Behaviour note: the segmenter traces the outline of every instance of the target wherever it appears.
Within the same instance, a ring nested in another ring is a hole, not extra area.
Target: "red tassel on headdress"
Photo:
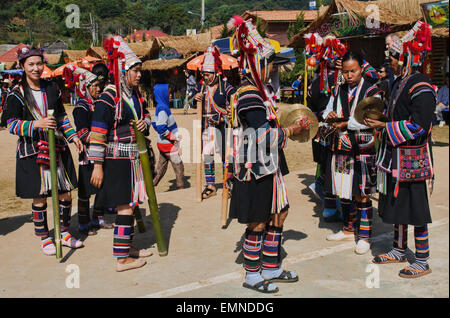
[[[222,65],[222,61],[220,56],[220,52],[218,48],[215,46],[214,45],[214,49],[212,53],[215,59],[215,69],[217,74],[222,74],[223,72]]]
[[[229,21],[227,24],[227,27],[230,29],[234,28],[232,27],[238,28],[244,21],[242,17],[238,15],[234,15]]]
[[[104,48],[107,52],[108,60],[108,66],[109,70],[113,73],[116,90],[115,104],[116,108],[115,119],[121,119],[122,113],[123,102],[122,101],[121,94],[120,73],[124,67],[119,64],[125,57],[123,53],[119,51],[120,42],[116,41],[112,36],[111,38],[104,40]]]

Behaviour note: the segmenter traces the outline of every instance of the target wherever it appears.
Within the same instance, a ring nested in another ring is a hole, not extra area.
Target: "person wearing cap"
[[[41,78],[44,68],[44,55],[42,49],[27,46],[17,52],[19,62],[24,71],[24,75],[21,81],[12,89],[6,101],[7,105],[4,116],[10,133],[19,136],[17,149],[16,172],[16,196],[25,199],[32,199],[32,211],[35,233],[41,240],[42,252],[47,255],[55,255],[56,249],[53,240],[49,235],[47,220],[47,197],[51,196],[51,185],[50,162],[48,151],[48,129],[55,129],[56,157],[57,163],[61,241],[63,246],[74,248],[82,247],[83,243],[72,236],[69,232],[71,217],[72,198],[71,193],[77,186],[76,173],[68,143],[74,143],[78,152],[82,152],[82,144],[71,124],[65,111],[62,103],[60,90],[55,83]],[[54,110],[54,115],[48,115],[49,110]]]
[[[289,205],[284,177],[289,171],[283,152],[288,137],[300,134],[305,129],[309,129],[310,123],[307,118],[300,118],[287,128],[280,128],[274,97],[266,86],[275,55],[274,48],[262,38],[250,20],[245,21],[239,16],[234,16],[229,23],[229,27],[236,27],[234,38],[235,55],[239,55],[239,63],[243,76],[241,85],[233,96],[231,106],[233,134],[233,157],[228,167],[232,174],[226,176],[232,183],[229,217],[237,219],[239,223],[247,225],[242,246],[244,258],[243,266],[246,273],[243,287],[264,293],[274,293],[279,290],[275,282],[286,283],[297,282],[299,278],[295,272],[281,269],[281,240],[284,223],[288,214]]]
[[[98,206],[97,200],[94,201],[94,209],[91,221],[89,210],[90,210],[89,200],[91,195],[95,195],[98,189],[92,186],[90,181],[92,172],[94,167],[93,163],[88,161],[87,148],[88,145],[95,100],[97,100],[101,92],[100,82],[97,76],[85,69],[72,65],[65,68],[63,75],[67,87],[71,86],[77,95],[78,99],[73,111],[73,116],[76,128],[77,134],[83,144],[83,150],[79,156],[78,191],[78,214],[79,232],[85,235],[95,235],[97,230],[101,228],[112,229],[113,225],[108,223],[103,220],[104,211],[103,207]]]
[[[225,155],[225,132],[227,115],[227,105],[229,105],[231,96],[235,92],[235,88],[230,84],[226,80],[223,76],[222,62],[220,57],[220,53],[217,47],[208,47],[204,55],[204,59],[201,67],[203,78],[201,82],[196,85],[194,100],[202,102],[202,148],[204,163],[204,169],[206,182],[206,186],[202,194],[202,199],[206,199],[216,195],[215,176],[215,165],[214,156],[216,152],[220,152],[223,164]]]
[[[393,247],[390,251],[376,256],[373,260],[375,264],[398,263],[407,262],[408,230],[408,225],[414,226],[415,252],[415,261],[399,271],[399,276],[406,278],[416,278],[431,273],[431,269],[428,263],[429,255],[428,224],[432,222],[429,205],[427,189],[427,182],[432,186],[433,164],[431,149],[431,131],[436,99],[436,93],[428,77],[420,72],[421,65],[427,53],[431,51],[431,27],[420,20],[395,46],[401,48],[400,54],[391,50],[391,65],[397,77],[393,86],[386,114],[388,118],[387,122],[366,118],[365,122],[367,126],[378,129],[382,131],[382,137],[377,156],[377,165],[378,169],[377,186],[379,193],[378,212],[384,223],[394,224],[394,234]],[[406,155],[413,149],[413,156]]]
[[[131,245],[134,235],[134,210],[141,203],[148,199],[146,192],[141,164],[137,147],[133,125],[135,121],[138,130],[148,136],[151,123],[151,119],[144,100],[139,93],[138,86],[141,77],[142,63],[120,36],[111,36],[105,42],[110,68],[114,75],[114,85],[108,85],[95,103],[88,150],[88,160],[95,162],[91,178],[91,182],[95,188],[99,188],[97,195],[97,202],[99,206],[110,206],[117,207],[117,215],[114,229],[113,244],[113,255],[116,259],[116,271],[120,272],[145,266],[146,262],[143,258],[151,256],[152,252],[148,249],[139,250]]]
[[[375,147],[375,139],[372,133],[373,129],[357,122],[354,116],[355,109],[359,102],[368,97],[382,98],[382,91],[366,79],[365,75],[367,70],[366,63],[360,55],[349,50],[342,58],[342,72],[345,82],[336,86],[325,110],[322,114],[323,119],[327,121],[341,119],[331,124],[334,130],[331,143],[331,150],[328,154],[327,161],[331,163],[326,165],[324,183],[325,193],[331,193],[339,198],[341,206],[343,222],[343,229],[326,237],[327,241],[353,240],[357,239],[355,254],[364,254],[369,252],[372,229],[373,213],[372,202],[368,196],[375,192],[376,184]]]

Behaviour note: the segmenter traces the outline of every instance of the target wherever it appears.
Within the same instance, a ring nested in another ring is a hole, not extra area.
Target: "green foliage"
[[[157,27],[168,34],[177,35],[184,35],[187,29],[200,29],[201,22],[199,16],[188,14],[188,10],[200,15],[201,7],[201,0],[61,0],[1,0],[0,5],[0,41],[14,43],[23,38],[25,33],[31,32],[32,36],[39,41],[44,38],[46,43],[58,39],[66,40],[73,39],[73,46],[80,47],[85,43],[89,46],[90,41],[86,40],[83,34],[89,39],[90,35],[88,30],[82,29],[70,29],[66,27],[65,20],[69,14],[65,11],[68,4],[75,4],[79,6],[81,17],[81,24],[89,24],[89,12],[99,24],[100,40],[102,35],[119,32],[124,36],[129,34],[135,29],[146,29]],[[246,10],[299,10],[308,8],[308,0],[256,0],[252,1],[240,0],[205,0],[206,26],[225,25],[234,14],[242,15]],[[25,21],[24,25],[10,22],[13,18]],[[266,30],[262,29],[260,33],[264,34]],[[224,36],[228,30],[224,29]],[[321,0],[326,2],[331,0]]]
[[[256,28],[258,32],[263,38],[266,37],[268,26],[267,24],[263,26],[263,23],[261,18],[257,17],[256,22]]]
[[[296,62],[294,67],[291,72],[287,72],[283,73],[283,80],[287,83],[291,83],[297,78],[299,74],[304,74],[305,60],[305,56],[303,50],[298,48],[294,48],[295,58],[296,56]],[[302,13],[297,16],[296,22],[290,24],[287,31],[287,36],[289,40],[296,34],[300,32],[305,26],[304,18],[304,14]],[[280,80],[281,83],[281,77]]]

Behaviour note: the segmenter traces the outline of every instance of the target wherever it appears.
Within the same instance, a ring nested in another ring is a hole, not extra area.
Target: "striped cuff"
[[[390,122],[386,123],[386,131],[389,138],[393,146],[397,146],[409,140],[412,140],[417,138],[424,134],[425,134],[425,130],[423,130],[420,126],[416,124],[411,121],[401,120],[403,121],[398,121]]]
[[[33,137],[34,133],[34,125],[35,121],[30,121],[15,119],[17,120],[10,120],[7,126],[8,128],[10,133],[15,135],[29,137]]]
[[[67,140],[68,142],[72,142],[75,137],[77,137],[77,133],[76,132],[73,128],[71,124],[67,115],[67,114],[64,113],[63,115],[59,117],[58,122],[59,129],[60,129]]]

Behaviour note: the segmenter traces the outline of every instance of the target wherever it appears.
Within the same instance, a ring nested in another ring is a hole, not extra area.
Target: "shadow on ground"
[[[168,251],[170,250],[170,239],[173,228],[179,213],[181,209],[179,206],[169,203],[160,203],[159,208],[160,222],[163,234]],[[156,246],[156,238],[154,232],[151,215],[146,209],[141,208],[141,213],[145,222],[146,232],[140,234],[136,227],[135,232],[135,237],[133,245],[139,249],[149,248],[154,245]]]
[[[4,235],[5,236],[10,233],[15,231],[22,227],[25,223],[32,223],[32,217],[29,213],[24,215],[11,217],[0,219],[0,235]]]

